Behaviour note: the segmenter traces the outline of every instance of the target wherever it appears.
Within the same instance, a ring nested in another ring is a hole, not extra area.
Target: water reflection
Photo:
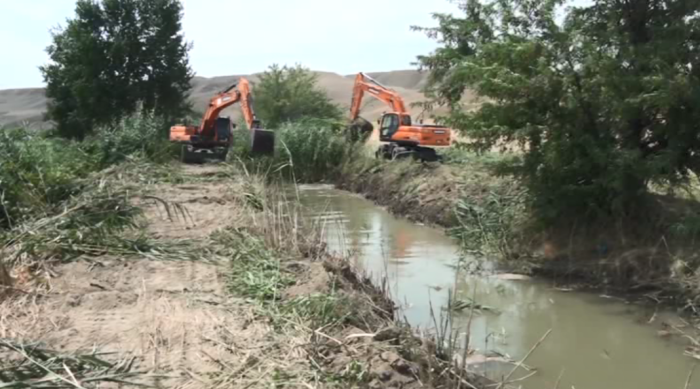
[[[497,312],[485,310],[474,316],[470,330],[471,346],[481,350],[521,359],[548,329],[553,330],[549,337],[528,360],[526,364],[538,368],[538,373],[522,384],[525,389],[553,388],[559,374],[565,370],[559,388],[596,389],[611,388],[622,389],[683,388],[693,361],[682,356],[682,343],[678,340],[665,340],[656,336],[657,327],[647,323],[650,313],[613,299],[605,299],[596,295],[558,291],[542,281],[505,281],[494,277],[457,274],[452,266],[458,258],[457,245],[439,230],[421,226],[394,217],[360,197],[326,187],[308,187],[302,189],[302,202],[308,206],[309,216],[325,222],[326,241],[332,250],[353,254],[357,264],[378,277],[386,275],[394,297],[403,307],[403,314],[413,326],[431,327],[430,304],[438,311],[447,302],[449,289],[454,289],[456,298],[462,300],[472,299],[482,305],[495,308]],[[491,362],[484,366],[485,372],[495,378],[508,372],[513,367]],[[454,327],[466,330],[469,312],[456,315]],[[692,381],[696,388],[700,383],[700,373]]]

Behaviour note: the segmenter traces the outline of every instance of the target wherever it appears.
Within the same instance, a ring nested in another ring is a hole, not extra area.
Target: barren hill
[[[43,115],[46,105],[46,100],[43,88],[28,88],[24,89],[16,89],[0,90],[0,126],[10,126],[27,124],[35,128],[45,128],[50,125],[43,120]],[[394,89],[403,96],[408,104],[425,99],[420,90],[425,84],[427,75],[414,70],[401,70],[399,71],[368,73],[377,80]],[[192,81],[192,88],[191,98],[197,110],[203,111],[212,95],[234,83],[241,76],[236,75],[209,78],[195,77]],[[331,99],[343,107],[349,107],[354,75],[343,76],[338,74],[327,72],[316,72],[319,85],[326,90]],[[361,115],[369,120],[376,120],[386,108],[384,104],[368,97]],[[236,117],[240,116],[240,111],[236,106],[223,113]],[[257,74],[245,76],[254,84],[258,79]],[[419,110],[414,110],[413,115],[420,114]]]
[[[424,99],[423,94],[417,89],[424,85],[426,75],[413,70],[398,71],[375,73],[368,73],[374,78],[399,92],[409,104]],[[334,73],[316,71],[319,86],[324,89],[332,100],[342,107],[349,108],[354,80],[354,75],[344,76]],[[234,83],[241,75],[234,75],[209,78],[195,77],[192,82],[193,87],[191,97],[197,110],[203,111],[212,95]],[[383,104],[371,98],[367,98],[361,114],[369,120],[376,120],[387,107]],[[230,115],[236,118],[240,116],[240,109],[234,106],[225,111],[223,115]],[[244,76],[254,84],[258,81],[258,74]]]

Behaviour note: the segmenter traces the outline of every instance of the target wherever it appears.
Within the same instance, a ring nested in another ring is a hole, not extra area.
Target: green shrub
[[[347,157],[353,150],[346,140],[335,128],[312,121],[304,121],[293,124],[284,125],[278,133],[279,139],[279,156],[280,162],[288,162],[286,170],[292,174],[297,181],[310,182],[320,181],[331,178],[338,173],[338,170]]]
[[[451,230],[452,235],[457,237],[467,252],[482,255],[494,254],[507,258],[513,258],[522,248],[524,227],[531,216],[528,210],[526,192],[520,188],[508,185],[495,185],[491,188],[486,188],[481,196],[464,196],[456,205],[456,213],[458,217],[459,225]]]
[[[89,174],[132,157],[145,159],[157,163],[166,162],[172,159],[176,149],[164,135],[170,124],[152,113],[148,112],[125,117],[113,126],[98,128],[94,136],[82,142],[70,141],[47,134],[34,133],[24,129],[0,129],[0,223],[0,228],[7,228],[27,218],[47,214],[61,202],[81,192],[80,180]]]
[[[22,129],[0,130],[0,190],[0,227],[8,227],[27,217],[48,212],[50,207],[74,194],[78,189],[77,180],[93,171],[97,163],[94,157],[80,148],[77,143],[65,140],[46,138]]]
[[[167,121],[151,112],[136,112],[138,113],[122,118],[116,125],[99,127],[94,136],[84,143],[84,148],[100,155],[102,166],[107,166],[124,161],[128,156],[138,156],[156,162],[166,162],[174,158],[177,152],[177,146],[170,142],[165,134],[168,132],[170,125]]]
[[[700,54],[700,45],[686,43],[700,33],[696,9],[685,2],[607,1],[572,2],[539,0],[486,1],[468,0],[455,15],[434,14],[438,27],[418,28],[441,43],[431,55],[419,56],[420,65],[429,72],[426,93],[437,103],[447,103],[453,108],[443,122],[462,133],[477,150],[488,150],[499,145],[517,146],[522,152],[522,158],[509,161],[509,170],[527,186],[539,218],[552,224],[568,219],[606,220],[610,217],[627,217],[646,212],[651,208],[648,187],[650,183],[683,187],[698,169],[700,104],[700,80],[693,65]],[[472,93],[482,98],[483,104],[476,110],[463,109],[462,97]]]
[[[294,67],[271,65],[269,69],[260,75],[259,81],[255,86],[253,93],[255,100],[256,112],[266,126],[275,128],[288,122],[294,122],[307,118],[320,118],[338,120],[342,117],[342,111],[328,96],[326,92],[317,85],[317,75],[306,68],[298,65]]]
[[[355,153],[355,147],[349,144],[346,138],[342,133],[342,124],[334,120],[314,119],[300,121],[286,124],[276,131],[276,151],[274,157],[254,157],[250,155],[250,135],[247,131],[239,130],[234,137],[234,143],[232,147],[231,158],[242,161],[248,170],[277,177],[279,173],[286,179],[298,182],[317,182],[332,179],[338,175],[344,162]]]

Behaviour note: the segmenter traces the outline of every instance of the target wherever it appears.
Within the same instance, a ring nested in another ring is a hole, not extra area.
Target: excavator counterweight
[[[359,116],[363,98],[366,93],[391,106],[391,112],[385,113],[380,120],[379,139],[384,142],[377,151],[376,156],[390,159],[394,159],[411,156],[422,161],[436,161],[440,158],[431,146],[450,146],[452,134],[451,129],[445,126],[414,124],[402,97],[396,92],[363,73],[356,75],[352,98],[349,130],[352,141],[363,141],[367,139],[373,130],[371,123]]]
[[[233,140],[233,130],[235,126],[229,118],[219,116],[224,109],[238,102],[240,103],[245,121],[251,133],[251,150],[254,155],[273,154],[275,142],[274,132],[262,128],[260,121],[255,114],[253,107],[253,101],[249,81],[242,76],[238,81],[212,98],[199,126],[189,126],[177,125],[170,128],[170,140],[182,144],[181,153],[181,160],[186,163],[195,162],[202,162],[209,157],[224,161]]]

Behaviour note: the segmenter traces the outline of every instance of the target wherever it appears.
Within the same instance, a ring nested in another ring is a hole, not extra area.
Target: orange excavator
[[[388,88],[364,73],[359,73],[355,79],[351,106],[350,127],[351,135],[354,140],[365,138],[374,130],[371,123],[359,116],[362,102],[365,92],[390,106],[393,111],[383,114],[380,120],[379,138],[381,142],[389,142],[380,146],[376,153],[377,158],[394,159],[408,157],[427,162],[437,161],[441,159],[434,149],[428,146],[449,146],[451,142],[452,130],[446,126],[414,124],[411,117],[401,96],[393,90]]]
[[[224,160],[232,143],[233,131],[235,127],[230,118],[219,116],[222,110],[240,101],[244,119],[251,133],[251,148],[253,154],[274,154],[274,132],[262,129],[261,123],[256,116],[254,112],[250,85],[247,79],[241,77],[238,81],[212,98],[199,126],[191,126],[177,125],[170,128],[170,140],[182,144],[181,159],[184,163],[201,162],[208,158]]]

